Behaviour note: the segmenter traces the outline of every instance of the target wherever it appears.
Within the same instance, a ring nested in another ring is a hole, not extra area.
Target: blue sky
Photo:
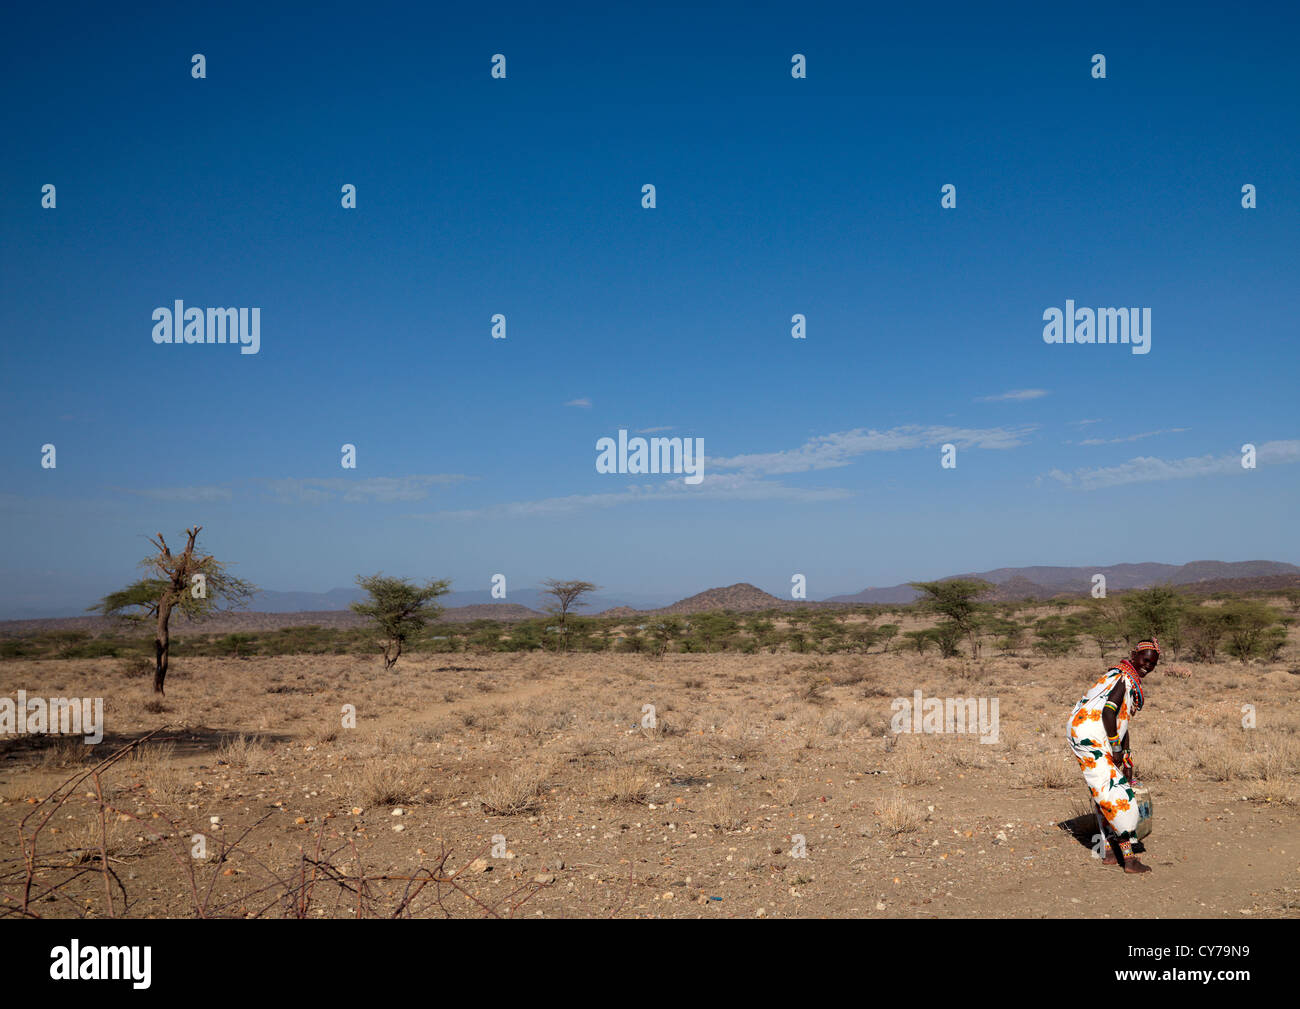
[[[1300,562],[1294,527],[1300,471],[1297,371],[1297,14],[1262,5],[1216,10],[1093,4],[869,11],[858,5],[748,4],[614,12],[601,5],[411,13],[396,5],[266,7],[241,3],[114,12],[85,5],[11,11],[3,49],[0,317],[6,355],[0,410],[0,617],[74,611],[133,577],[148,534],[203,524],[206,546],[265,589],[327,590],[375,570],[484,590],[496,571],[521,588],[548,576],[590,578],[614,595],[674,597],[743,579],[785,595],[793,572],[806,574],[810,597],[1000,566],[1263,559]],[[705,481],[596,473],[595,442],[622,429],[704,439]],[[151,312],[174,303],[261,308],[261,351],[153,343]],[[1066,303],[1151,308],[1152,349],[1043,343],[1043,311]],[[357,445],[357,470],[339,467],[341,444]],[[791,54],[807,55],[808,79],[790,78]],[[957,468],[940,468],[942,443],[958,445]],[[342,184],[357,186],[357,210],[340,207]],[[493,314],[507,316],[507,339],[490,339]],[[1242,444],[1258,446],[1257,468],[1240,467]],[[207,79],[191,78],[192,53],[207,56]],[[790,338],[793,314],[807,316],[807,339]],[[494,53],[506,55],[507,79],[489,77]],[[41,209],[44,184],[57,185],[57,209]],[[1092,79],[1092,54],[1106,55],[1107,79]],[[40,467],[43,444],[56,445],[57,469]],[[940,208],[945,183],[957,186],[957,208]],[[644,183],[656,185],[657,208],[640,207]],[[1245,183],[1257,186],[1257,209],[1240,206]]]

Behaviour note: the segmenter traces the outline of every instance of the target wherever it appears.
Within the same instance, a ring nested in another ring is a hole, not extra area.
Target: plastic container
[[[1139,822],[1135,833],[1138,840],[1142,840],[1151,833],[1153,818],[1153,802],[1148,788],[1144,785],[1132,783],[1135,799],[1139,814]]]

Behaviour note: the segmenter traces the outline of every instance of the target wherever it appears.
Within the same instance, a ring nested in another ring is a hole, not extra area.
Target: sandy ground
[[[140,917],[210,915],[355,915],[355,884],[330,882],[328,873],[419,877],[451,849],[441,874],[456,874],[458,888],[393,879],[368,882],[364,913],[390,913],[418,886],[406,914],[601,917],[1132,917],[1300,917],[1300,676],[1283,664],[1183,664],[1187,677],[1155,673],[1133,731],[1134,760],[1156,799],[1155,825],[1143,857],[1155,871],[1139,878],[1102,865],[1068,827],[1090,828],[1081,776],[1063,741],[1069,710],[1106,664],[1098,657],[995,656],[977,661],[898,653],[840,656],[459,654],[405,656],[390,674],[378,659],[347,656],[181,660],[159,711],[148,678],[126,676],[120,661],[10,661],[0,665],[0,695],[103,696],[108,735],[98,747],[38,735],[0,740],[0,891],[11,913],[25,886],[19,839],[49,808],[36,803],[60,782],[150,729],[169,728],[103,774],[113,913]],[[44,916],[107,915],[98,808],[89,779],[39,832],[32,910]],[[983,744],[971,733],[894,734],[891,701],[920,689],[925,697],[998,699],[999,740]],[[344,705],[356,706],[356,727],[342,727]],[[206,857],[193,858],[194,835],[207,838]],[[1243,705],[1253,705],[1256,727],[1243,728]],[[222,862],[218,851],[253,826]],[[643,726],[645,704],[655,707],[655,727]]]

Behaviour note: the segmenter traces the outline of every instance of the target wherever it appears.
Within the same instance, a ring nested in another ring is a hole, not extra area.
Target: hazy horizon
[[[625,605],[638,609],[654,609],[668,606],[702,592],[739,584],[749,584],[782,600],[790,599],[790,585],[779,586],[763,585],[746,578],[737,578],[694,587],[684,587],[665,593],[648,593],[616,586],[602,586],[584,598],[582,611],[589,612]],[[490,584],[474,588],[453,582],[450,593],[438,601],[444,607],[499,603],[522,605],[537,609],[543,593],[540,584],[508,585],[506,598],[492,598]],[[36,604],[25,607],[0,599],[0,621],[11,620],[52,619],[91,615],[87,609],[94,601],[83,606],[80,602]],[[287,608],[284,600],[277,599],[273,609],[265,605],[265,593],[281,597],[318,596],[347,593],[363,596],[354,583],[318,589],[286,589],[258,586],[258,594],[247,609],[263,612],[297,612],[316,608],[311,606]],[[868,590],[891,589],[913,581],[930,580],[964,574],[979,574],[984,572],[947,572],[889,582],[865,583],[852,590],[807,595],[808,602],[819,602]],[[1120,566],[1108,564],[1078,566],[1041,565],[1003,566],[986,570],[1076,567],[1082,572],[1105,570]],[[1289,564],[1281,561],[1264,561],[1258,558],[1244,558],[1236,561],[1210,563],[1246,563]],[[1167,564],[1167,561],[1121,561],[1125,565]],[[122,586],[115,584],[103,590],[102,595]],[[415,580],[427,581],[430,575]]]

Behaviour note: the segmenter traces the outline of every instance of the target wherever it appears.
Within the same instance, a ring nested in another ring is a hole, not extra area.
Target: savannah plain
[[[0,916],[451,917],[1080,917],[1300,917],[1300,650],[1292,624],[1278,660],[1164,661],[1146,681],[1148,699],[1133,728],[1134,763],[1155,799],[1154,827],[1142,857],[1155,871],[1137,878],[1100,864],[1089,848],[1093,825],[1081,776],[1064,740],[1070,708],[1122,649],[1103,656],[1089,643],[1059,657],[985,644],[979,658],[918,653],[901,637],[850,654],[697,652],[409,651],[391,671],[372,653],[173,658],[165,698],[156,698],[140,663],[117,658],[0,661],[3,694],[104,697],[106,736],[100,745],[40,735],[0,739]],[[981,744],[977,734],[895,734],[890,703],[919,689],[926,698],[998,698],[999,741]],[[906,633],[934,620],[902,611],[889,617]],[[96,775],[81,777],[114,752],[154,732]],[[63,804],[46,797],[71,778]],[[1253,705],[1255,726],[1243,727],[1243,705]],[[355,705],[355,727],[344,727],[344,706]],[[655,706],[655,726],[642,724],[646,704]]]

